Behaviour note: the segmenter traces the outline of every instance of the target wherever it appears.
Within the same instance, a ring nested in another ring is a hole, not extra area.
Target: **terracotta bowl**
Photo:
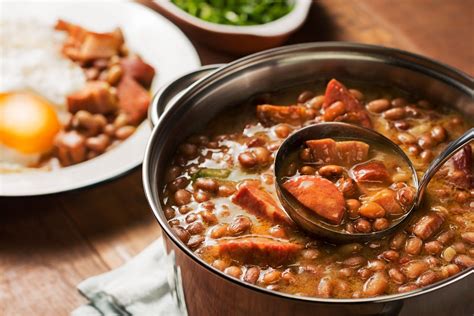
[[[250,26],[237,26],[212,23],[203,20],[189,14],[172,3],[168,0],[155,0],[153,1],[141,1],[166,17],[176,24],[192,37],[215,49],[238,55],[251,53],[278,46],[287,40],[289,36],[301,26],[307,17],[311,4],[311,0],[302,0],[294,1],[294,9],[286,15],[272,22],[260,25]]]

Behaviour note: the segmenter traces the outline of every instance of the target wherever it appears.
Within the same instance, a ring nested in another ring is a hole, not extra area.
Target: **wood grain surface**
[[[141,169],[137,168],[127,175],[117,180],[86,189],[48,196],[27,198],[0,198],[0,315],[66,315],[85,301],[76,290],[77,283],[86,278],[120,266],[160,235],[160,230],[147,204],[141,184]],[[404,49],[431,57],[458,68],[469,74],[474,75],[474,41],[472,33],[474,26],[474,0],[460,0],[361,0],[357,1],[339,0],[323,0],[314,2],[307,21],[300,30],[290,38],[289,43],[336,40],[377,44]],[[203,64],[229,62],[237,57],[209,49],[199,43],[199,39],[191,38],[199,53]]]

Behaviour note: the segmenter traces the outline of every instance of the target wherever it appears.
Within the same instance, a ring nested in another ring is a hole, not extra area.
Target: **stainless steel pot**
[[[331,299],[302,297],[275,292],[241,282],[208,265],[194,254],[171,232],[163,213],[161,199],[165,169],[180,142],[201,128],[219,112],[242,103],[253,95],[313,81],[332,78],[393,85],[416,95],[420,95],[436,102],[453,106],[470,119],[474,119],[473,78],[459,71],[426,58],[398,50],[366,45],[328,42],[294,45],[270,50],[252,55],[223,66],[209,66],[188,75],[160,91],[153,100],[150,115],[154,127],[146,152],[143,165],[143,183],[148,200],[162,229],[167,251],[175,253],[177,265],[181,271],[187,307],[189,315],[378,315],[382,314],[393,315],[439,315],[442,310],[453,315],[471,315],[474,311],[474,298],[472,292],[474,273],[472,268],[440,282],[408,293],[361,299]]]

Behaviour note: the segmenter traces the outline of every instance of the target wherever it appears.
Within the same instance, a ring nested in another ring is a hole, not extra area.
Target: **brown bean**
[[[269,232],[273,237],[280,238],[286,238],[287,236],[285,228],[279,225],[274,225],[276,226],[272,226],[269,230]]]
[[[431,128],[430,134],[432,138],[435,142],[440,143],[447,139],[447,132],[445,128],[441,126],[435,126]]]
[[[299,173],[303,175],[314,175],[316,171],[314,167],[308,166],[304,166],[300,168]]]
[[[411,153],[413,155],[417,156],[422,152],[421,148],[417,145],[410,145],[408,148],[409,153]]]
[[[393,122],[394,127],[398,129],[399,130],[408,130],[411,126],[412,125],[408,122],[403,120],[399,121],[397,121]]]
[[[429,266],[427,262],[419,260],[415,260],[407,263],[402,266],[401,269],[405,276],[411,279],[415,279],[416,278],[424,272],[428,270]]]
[[[213,267],[221,271],[225,270],[224,269],[228,267],[228,265],[224,260],[218,259],[216,260],[212,263],[212,265]]]
[[[237,235],[242,234],[246,232],[251,228],[252,224],[251,220],[248,217],[244,216],[237,216],[228,227],[228,232],[232,235]]]
[[[439,279],[439,277],[437,273],[433,271],[430,270],[425,272],[418,277],[415,282],[417,285],[421,287],[426,286],[435,282]]]
[[[168,183],[167,189],[171,192],[175,192],[180,189],[185,189],[189,183],[189,181],[187,178],[183,177],[179,177],[170,183]]]
[[[200,222],[193,222],[193,223],[187,226],[186,229],[191,235],[195,235],[203,233],[205,230],[205,229],[204,225]]]
[[[230,266],[224,269],[224,273],[225,273],[235,278],[239,278],[242,273],[242,271],[240,267],[236,266]]]
[[[192,195],[189,191],[182,189],[175,191],[174,199],[177,205],[184,205],[188,204],[191,200]]]
[[[425,243],[424,247],[426,252],[429,254],[434,255],[439,254],[441,251],[443,246],[442,245],[439,241],[431,241],[426,243]]]
[[[363,246],[361,244],[357,243],[349,243],[351,244],[346,244],[341,246],[338,248],[338,252],[342,255],[348,255],[356,253],[359,253],[363,248]]]
[[[298,99],[297,97],[297,102],[300,103],[304,103],[314,97],[314,93],[311,91],[306,90],[299,94]]]
[[[332,121],[339,116],[345,113],[346,113],[346,108],[344,103],[340,101],[337,101],[333,103],[328,107],[325,110],[323,117],[325,121]]]
[[[336,183],[337,188],[342,192],[345,198],[352,198],[357,195],[358,189],[354,181],[350,178],[347,178],[343,177],[345,178],[340,178]]]
[[[348,268],[342,268],[338,270],[338,274],[339,276],[347,278],[353,276],[354,274],[354,269],[352,268],[346,267]]]
[[[468,231],[470,232],[465,232],[461,233],[461,237],[463,241],[468,243],[472,245],[474,245],[474,231]]]
[[[405,251],[409,254],[414,255],[418,255],[421,251],[422,245],[423,247],[423,242],[420,238],[416,237],[410,237],[406,242],[405,247]]]
[[[391,105],[394,107],[402,107],[406,105],[407,103],[406,99],[399,97],[400,98],[396,98],[391,101]]]
[[[334,284],[331,278],[329,277],[325,277],[321,278],[317,288],[317,290],[316,292],[318,296],[327,298],[331,297],[334,289]]]
[[[385,272],[376,272],[366,281],[363,287],[363,292],[364,296],[368,296],[368,297],[380,295],[384,293],[388,288],[389,283]]]
[[[462,255],[457,255],[454,259],[454,263],[461,267],[466,268],[473,267],[474,265],[474,259],[467,255],[461,254]]]
[[[101,134],[95,137],[90,137],[86,140],[85,144],[87,148],[98,153],[103,153],[106,149],[110,143],[110,137],[105,134]]]
[[[393,268],[388,271],[388,273],[390,278],[394,283],[399,284],[403,284],[405,281],[406,280],[404,275],[400,271],[400,270],[396,268]]]
[[[402,144],[413,144],[417,142],[417,140],[414,136],[409,133],[405,132],[401,132],[403,133],[398,133],[397,138]]]
[[[407,187],[409,186],[401,188],[397,192],[397,199],[400,204],[407,207],[407,206],[411,206],[415,198],[416,193],[414,188],[412,187]]]
[[[216,180],[209,178],[198,178],[195,182],[195,186],[199,189],[203,190],[204,191],[213,192],[217,190],[218,188],[218,184]]]
[[[198,153],[198,148],[195,144],[187,143],[182,143],[178,148],[179,152],[183,154],[186,157],[191,159],[197,157]]]
[[[281,271],[277,270],[270,270],[264,274],[262,280],[264,284],[273,284],[278,282],[281,278]]]
[[[430,163],[431,161],[434,157],[433,152],[430,150],[423,150],[420,154],[420,159],[425,163]]]
[[[401,248],[405,243],[406,239],[406,234],[403,232],[398,232],[393,236],[391,241],[390,244],[390,248],[396,250],[400,250]]]
[[[357,219],[354,224],[355,224],[355,229],[359,232],[363,233],[367,233],[371,231],[371,226],[370,222],[364,219],[360,218],[361,219]]]
[[[389,221],[385,218],[378,218],[376,219],[375,219],[372,226],[374,231],[381,231],[387,229],[390,225]]]
[[[342,263],[343,265],[348,266],[354,268],[360,267],[366,264],[367,263],[367,259],[362,256],[354,256],[344,260]]]
[[[197,220],[198,218],[198,216],[194,213],[190,213],[192,214],[188,214],[185,219],[185,220],[187,223],[191,223]]]
[[[386,99],[378,99],[370,102],[366,105],[367,110],[368,110],[375,113],[380,113],[385,111],[389,109],[391,106],[390,102]]]
[[[183,205],[179,207],[178,210],[181,214],[186,214],[192,210],[193,209],[189,206],[187,205]]]
[[[256,284],[260,275],[260,268],[256,266],[252,266],[247,269],[244,275],[243,280],[248,283],[252,284]]]
[[[296,282],[296,278],[295,274],[288,269],[284,271],[281,276],[283,281],[287,284],[294,284]]]
[[[382,117],[388,120],[399,120],[404,118],[406,114],[405,109],[406,108],[393,108],[383,112]]]
[[[448,230],[442,233],[435,239],[444,245],[448,245],[453,239],[455,236],[455,235],[454,231],[450,230]]]
[[[289,135],[292,131],[292,129],[289,125],[285,124],[278,124],[278,125],[274,127],[274,132],[276,136],[283,139],[288,137]]]
[[[211,212],[207,210],[205,211],[200,212],[201,217],[204,222],[209,225],[213,225],[217,224],[218,220],[216,216],[216,215]]]
[[[365,267],[358,269],[357,272],[360,277],[362,280],[366,280],[371,276],[373,275],[373,271]]]
[[[316,249],[305,249],[301,252],[302,258],[304,258],[306,260],[313,260],[319,258],[321,253]]]
[[[123,74],[123,70],[121,66],[119,65],[113,65],[113,66],[109,68],[107,73],[107,77],[106,81],[111,85],[115,85],[119,81]]]
[[[433,140],[430,135],[426,134],[419,137],[417,142],[420,147],[425,150],[427,149],[431,149],[435,144]]]
[[[421,107],[427,109],[429,109],[431,106],[430,102],[426,100],[420,100],[416,103]]]
[[[359,208],[361,205],[360,201],[356,199],[347,199],[346,202],[346,206],[348,213],[349,217],[353,219],[358,217],[359,216],[358,213]]]
[[[440,270],[443,276],[446,278],[450,276],[454,275],[460,272],[461,270],[457,264],[449,264],[445,266],[442,266]]]
[[[324,103],[324,95],[318,95],[311,99],[306,102],[306,106],[310,107],[316,110],[319,110],[322,106]]]
[[[419,108],[413,106],[407,105],[409,106],[405,106],[405,111],[407,115],[407,116],[415,118],[417,118],[421,117],[422,114]]]
[[[364,99],[364,96],[362,92],[356,89],[349,89],[349,91],[351,94],[353,96],[358,100],[360,101]]]
[[[182,172],[182,168],[178,166],[171,166],[166,172],[165,176],[165,180],[167,183],[172,181],[176,179],[181,173]]]
[[[242,167],[246,168],[250,168],[255,167],[258,163],[257,159],[254,153],[252,152],[247,151],[240,154],[239,153],[238,160]]]
[[[189,232],[182,227],[180,226],[176,226],[172,227],[172,229],[177,236],[182,242],[187,243],[189,240],[191,236],[190,236]]]
[[[393,250],[387,250],[382,253],[382,257],[388,261],[394,261],[396,262],[399,258],[400,256],[398,252]]]
[[[131,136],[135,131],[137,129],[133,126],[129,125],[126,125],[116,129],[115,133],[115,137],[120,140],[124,140]]]
[[[187,246],[192,250],[194,250],[198,248],[204,241],[206,239],[202,236],[198,235],[192,235],[187,243]]]
[[[195,201],[200,203],[202,202],[209,201],[211,197],[209,193],[205,191],[201,190],[198,190],[194,192],[193,195]]]
[[[223,223],[216,225],[212,230],[209,237],[216,239],[218,239],[227,235],[228,233],[228,224],[224,223]]]
[[[466,252],[466,247],[464,243],[460,241],[456,242],[455,242],[450,246],[453,247],[456,251],[456,253],[461,254],[465,254]]]
[[[386,265],[384,261],[377,259],[373,259],[375,260],[369,260],[368,263],[367,267],[371,270],[374,271],[382,271],[386,269]]]
[[[320,175],[325,178],[336,177],[342,175],[343,171],[343,169],[341,166],[335,165],[326,165],[318,169],[319,176]]]
[[[309,148],[303,148],[299,153],[299,157],[302,161],[306,162],[310,162],[312,160],[312,156],[311,151]]]
[[[222,184],[218,186],[218,191],[217,193],[219,197],[226,197],[232,195],[236,190],[235,185],[229,184]]]
[[[404,293],[412,291],[418,288],[419,287],[415,284],[411,283],[407,284],[406,284],[399,287],[398,290],[399,293]]]
[[[267,148],[263,147],[256,147],[252,148],[252,151],[255,156],[258,165],[265,165],[269,163],[270,161],[270,156],[271,154]]]
[[[378,204],[374,202],[369,202],[367,203],[362,205],[359,209],[359,214],[364,217],[372,219],[385,217],[385,213],[386,213],[384,208]]]

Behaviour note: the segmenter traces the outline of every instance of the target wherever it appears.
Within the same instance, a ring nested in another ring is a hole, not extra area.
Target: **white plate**
[[[51,2],[35,3],[15,2],[1,2],[2,10],[10,18],[30,18],[54,25],[55,21],[60,18],[96,31],[107,31],[119,26],[125,34],[126,41],[131,50],[142,56],[145,61],[153,66],[158,72],[152,87],[153,93],[165,83],[200,66],[200,60],[193,46],[183,33],[173,24],[158,14],[139,4],[128,2],[107,2],[103,1],[89,2],[84,1],[74,2]],[[144,121],[133,135],[114,149],[91,160],[72,166],[49,172],[37,171],[0,175],[0,196],[26,196],[56,193],[92,185],[118,176],[141,164],[145,148],[150,132],[148,121]]]

